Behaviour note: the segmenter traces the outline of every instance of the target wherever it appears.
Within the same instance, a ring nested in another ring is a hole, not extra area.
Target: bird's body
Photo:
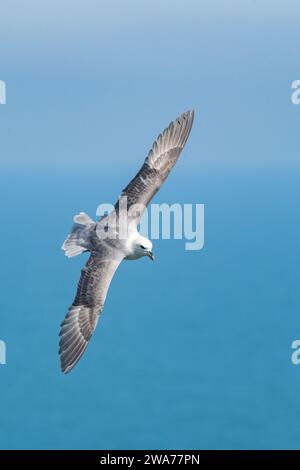
[[[162,184],[175,164],[188,138],[192,125],[194,115],[193,111],[188,111],[175,120],[155,141],[141,169],[135,177],[123,191],[112,212],[96,222],[83,212],[74,217],[75,223],[71,232],[62,247],[67,257],[72,257],[89,250],[90,256],[81,274],[75,299],[61,326],[60,337],[60,350],[62,371],[66,373],[70,371],[78,361],[87,347],[90,338],[96,327],[99,315],[103,309],[106,296],[112,278],[120,263],[124,260],[135,260],[144,256],[154,259],[152,252],[152,245],[151,241],[140,235],[137,229],[143,211]]]

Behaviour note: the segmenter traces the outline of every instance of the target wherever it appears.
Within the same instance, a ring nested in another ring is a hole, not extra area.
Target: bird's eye
[[[147,249],[142,245],[139,246],[144,250]]]

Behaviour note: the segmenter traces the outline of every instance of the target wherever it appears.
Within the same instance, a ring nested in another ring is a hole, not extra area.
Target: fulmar
[[[61,324],[59,350],[62,372],[67,373],[75,366],[83,354],[96,327],[99,316],[103,309],[109,286],[116,270],[123,260],[133,260],[146,256],[153,260],[152,244],[150,240],[139,233],[138,228],[143,211],[164,182],[177,161],[180,154],[187,141],[192,127],[194,116],[194,111],[187,111],[177,118],[158,136],[139,171],[122,192],[113,210],[95,222],[86,214],[82,212],[74,217],[74,224],[71,232],[62,246],[66,256],[72,257],[84,252],[90,252],[90,256],[81,273],[75,298],[64,320]],[[126,230],[123,229],[126,222]]]

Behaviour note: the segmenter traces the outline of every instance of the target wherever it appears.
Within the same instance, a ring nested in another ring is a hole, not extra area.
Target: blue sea
[[[184,251],[184,241],[154,241],[155,263],[147,259],[122,264],[112,283],[103,314],[86,353],[76,368],[65,377],[59,370],[58,345],[59,325],[72,301],[80,271],[86,256],[68,260],[60,249],[75,213],[82,209],[94,216],[97,204],[121,184],[122,176],[110,173],[111,185],[100,185],[97,173],[87,176],[77,173],[61,176],[56,173],[7,172],[3,174],[0,192],[2,202],[1,247],[1,338],[7,343],[7,364],[0,367],[1,401],[0,447],[4,449],[130,449],[134,448],[221,449],[299,448],[299,406],[300,368],[291,363],[291,341],[300,338],[299,249],[299,174],[275,171],[206,171],[190,174],[177,170],[156,198],[155,202],[205,203],[205,247],[199,251]]]

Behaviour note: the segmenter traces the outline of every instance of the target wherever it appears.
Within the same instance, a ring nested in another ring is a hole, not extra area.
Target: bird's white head
[[[154,256],[152,252],[152,242],[148,239],[147,238],[140,235],[139,235],[134,239],[133,248],[134,255],[137,259],[143,256],[147,256],[152,260],[154,260]]]

